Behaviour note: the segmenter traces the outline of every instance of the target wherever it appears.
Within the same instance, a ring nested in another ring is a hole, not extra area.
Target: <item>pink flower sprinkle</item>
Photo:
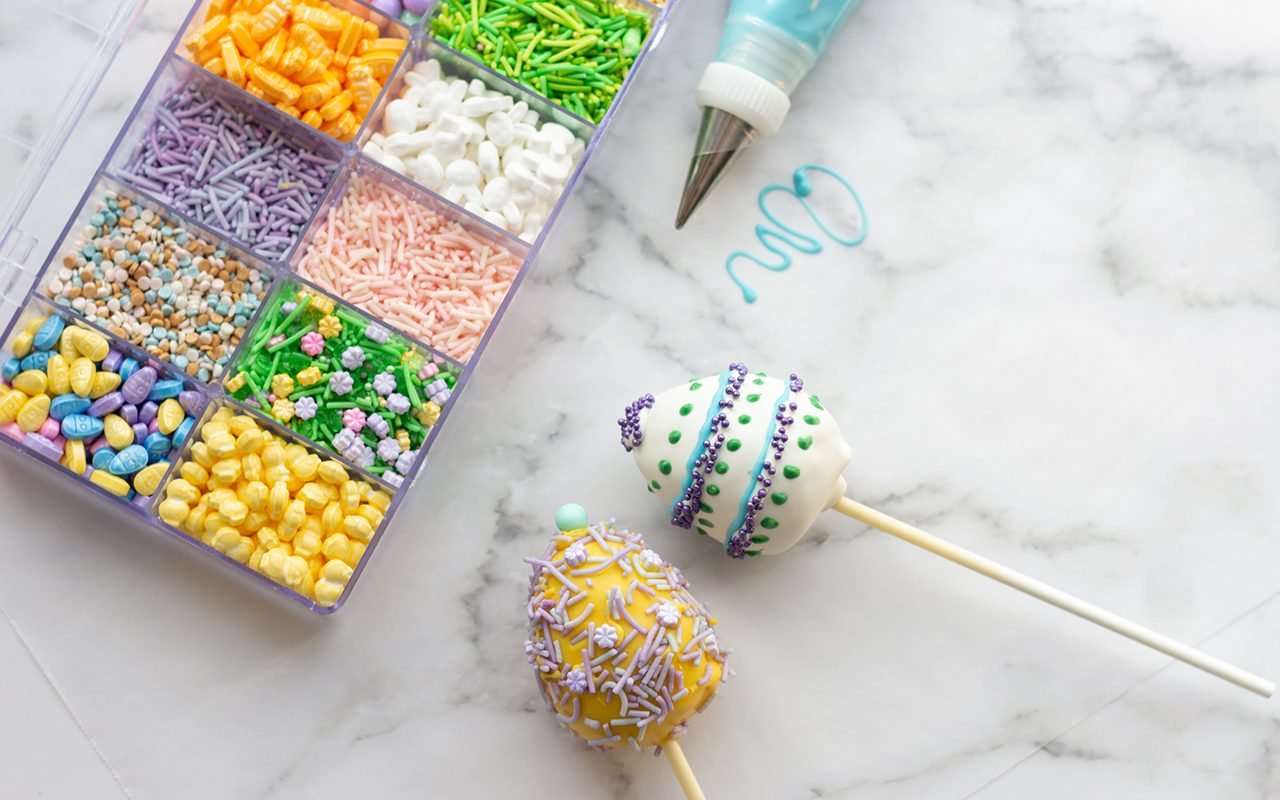
[[[344,426],[351,431],[358,434],[366,425],[366,416],[363,410],[356,408],[350,408],[345,411],[343,415]]]
[[[303,336],[300,342],[301,350],[309,356],[318,356],[323,352],[325,341],[324,337],[320,333],[312,331]]]

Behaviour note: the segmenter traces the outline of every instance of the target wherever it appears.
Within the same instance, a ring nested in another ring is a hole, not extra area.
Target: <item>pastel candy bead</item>
[[[127,378],[121,390],[123,397],[126,402],[137,404],[146,400],[156,380],[156,371],[149,366],[138,369]]]
[[[21,359],[15,356],[8,359],[0,370],[0,375],[5,381],[10,382],[21,372]]]
[[[198,415],[203,409],[203,397],[200,393],[193,391],[181,391],[178,396],[178,400],[182,407],[189,415],[194,416]]]
[[[53,354],[46,352],[37,352],[24,357],[20,363],[21,370],[45,370]]]
[[[114,449],[119,451],[135,443],[135,432],[124,418],[115,414],[109,414],[102,421],[102,430],[109,445]]]
[[[95,438],[104,431],[104,421],[95,417],[84,414],[70,414],[61,421],[61,434],[69,440],[86,440]]]
[[[13,343],[13,353],[19,358],[25,357],[31,352],[33,336],[30,332],[22,331],[15,339]]]
[[[87,411],[91,403],[89,399],[72,394],[64,394],[56,397],[51,401],[50,416],[56,420],[61,420],[72,414],[81,414]]]
[[[87,411],[89,415],[97,417],[102,417],[119,409],[124,401],[120,392],[111,392],[103,396],[92,402]]]
[[[43,436],[51,440],[57,438],[60,433],[60,422],[50,417],[46,419],[39,429],[38,433]]]
[[[37,432],[33,432],[25,437],[24,443],[30,450],[51,460],[55,461],[59,461],[63,454],[62,447],[49,438]]]
[[[149,401],[141,405],[138,411],[138,416],[136,421],[148,424],[156,417],[159,407],[156,403]]]
[[[56,345],[62,334],[65,324],[60,317],[54,315],[47,318],[34,335],[33,346],[38,350],[50,350]]]
[[[172,441],[168,436],[157,432],[149,435],[144,441],[143,445],[148,455],[148,460],[153,463],[158,461],[166,457],[172,448]]]
[[[94,469],[101,470],[107,470],[116,455],[115,451],[108,447],[96,450],[92,455],[91,462]]]
[[[108,466],[108,471],[114,475],[131,475],[137,472],[148,464],[148,452],[144,447],[134,444],[117,453]]]
[[[174,447],[181,447],[185,442],[194,426],[194,420],[188,417],[182,422],[174,432],[172,436],[172,443]]]
[[[0,424],[8,424],[13,422],[27,400],[27,396],[19,390],[8,390],[0,399]]]
[[[134,436],[135,441],[144,441],[151,433],[149,426],[140,422],[136,422],[131,426]]]
[[[173,433],[185,418],[185,412],[177,399],[169,398],[162,402],[157,413],[158,432],[167,435]]]
[[[116,373],[124,357],[120,351],[116,350],[110,350],[106,356],[101,362],[101,369]]]
[[[138,410],[136,406],[131,404],[125,404],[116,412],[131,426],[138,422]]]
[[[182,382],[177,380],[157,380],[152,386],[148,395],[148,399],[154,401],[159,401],[171,398],[175,398],[179,396],[182,390],[183,386]]]
[[[95,362],[103,361],[109,357],[109,345],[107,339],[96,331],[77,329],[82,331],[75,341],[76,347],[83,356]],[[102,368],[109,369],[112,368],[104,363]]]
[[[101,436],[89,442],[89,452],[92,454],[104,449],[112,449],[104,436]]]
[[[45,372],[38,370],[27,370],[17,375],[11,382],[13,388],[21,391],[29,396],[45,393],[48,388],[48,378]]]
[[[79,357],[71,363],[69,373],[70,387],[74,393],[83,397],[87,397],[91,391],[96,370],[93,361],[87,357]]]
[[[62,463],[67,469],[76,474],[84,474],[87,468],[86,455],[86,450],[83,441],[69,440],[64,448]]]
[[[59,354],[53,354],[49,359],[45,367],[48,377],[49,390],[54,394],[63,394],[71,391],[70,374],[70,368],[68,362]]]
[[[155,494],[163,477],[169,466],[167,461],[157,461],[139,471],[133,479],[133,488],[141,495],[151,496]]]
[[[25,432],[18,426],[16,422],[11,422],[6,424],[0,425],[0,434],[15,440],[20,441],[26,436]]]
[[[115,390],[121,385],[122,381],[121,377],[117,373],[102,371],[101,370],[94,374],[92,385],[88,396],[92,399],[97,399]]]
[[[48,395],[41,394],[26,400],[19,412],[16,420],[20,428],[27,433],[38,431],[41,426],[48,417],[51,401]]]
[[[123,479],[107,471],[99,469],[95,469],[91,474],[89,480],[93,483],[115,495],[121,497],[126,497],[130,491],[130,484]]]
[[[126,381],[139,369],[139,364],[137,360],[130,357],[125,357],[119,363],[118,367],[115,371],[120,375],[121,379]]]

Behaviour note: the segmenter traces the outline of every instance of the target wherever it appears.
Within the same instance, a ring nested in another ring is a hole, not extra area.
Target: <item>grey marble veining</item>
[[[541,550],[557,505],[572,500],[648,534],[651,544],[684,568],[696,594],[716,612],[737,673],[683,745],[709,796],[777,800],[1062,797],[1186,798],[1275,796],[1278,712],[1269,704],[831,513],[788,555],[741,564],[669,527],[616,442],[615,418],[630,399],[739,360],[772,372],[798,371],[838,418],[856,453],[847,474],[854,497],[1269,677],[1280,675],[1278,626],[1280,482],[1280,166],[1280,50],[1274,46],[1280,11],[1259,2],[1211,9],[1197,2],[868,0],[798,95],[787,128],[754,149],[681,234],[670,227],[698,118],[692,87],[713,49],[725,2],[686,0],[432,452],[431,461],[348,607],[329,622],[304,618],[169,542],[67,501],[52,477],[5,459],[2,606],[132,798],[477,797],[676,798],[678,789],[662,761],[634,753],[593,754],[558,730],[542,705],[521,653],[527,554]],[[762,299],[747,307],[722,269],[730,250],[754,245],[755,192],[810,160],[835,166],[858,187],[870,215],[870,238],[857,250],[831,246],[782,273],[746,272]],[[73,198],[88,180],[75,163],[97,163],[180,16],[154,1],[86,120],[85,150],[58,168]],[[59,228],[70,208],[65,197],[41,210]]]

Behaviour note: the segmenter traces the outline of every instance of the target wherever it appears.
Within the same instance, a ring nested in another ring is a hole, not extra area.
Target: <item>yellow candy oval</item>
[[[254,454],[258,453],[262,448],[264,444],[264,437],[262,431],[256,427],[245,430],[238,435],[236,441],[236,448],[237,452],[243,455]]]
[[[362,498],[360,484],[353,480],[348,480],[341,486],[340,493],[340,499],[344,510],[348,512],[354,512],[360,505]]]
[[[12,346],[13,354],[18,358],[25,358],[30,352],[32,348],[34,337],[32,333],[27,331],[23,331],[16,336]]]
[[[241,458],[243,478],[248,481],[262,481],[264,477],[263,463],[261,457],[256,453],[251,453]]]
[[[48,417],[51,401],[48,395],[40,394],[27,400],[22,406],[17,416],[17,422],[20,428],[29,433],[37,431]]]
[[[344,520],[344,531],[351,537],[358,540],[367,542],[373,536],[374,530],[370,523],[365,517],[356,515],[348,515]]]
[[[382,491],[373,491],[368,498],[368,502],[378,510],[385,514],[390,505],[391,499],[389,495]]]
[[[320,465],[320,460],[318,456],[304,452],[302,455],[292,459],[288,462],[288,466],[291,472],[300,479],[304,481],[309,481],[316,477],[318,473]]]
[[[320,535],[313,531],[309,530],[304,530],[299,532],[294,541],[293,544],[295,554],[304,558],[310,558],[319,553],[322,546],[323,541]]]
[[[272,485],[268,495],[267,512],[270,519],[275,520],[280,520],[283,516],[287,508],[290,498],[290,494],[287,485],[282,482],[277,482]]]
[[[61,463],[71,471],[76,474],[84,474],[87,468],[86,455],[86,451],[84,442],[79,440],[68,440],[65,449]]]
[[[90,330],[82,330],[76,340],[76,347],[83,356],[95,362],[100,362],[108,356],[109,346],[107,339],[100,333]]]
[[[177,399],[167,398],[159,406],[156,419],[159,432],[167,436],[173,433],[185,419],[185,413]]]
[[[0,401],[0,424],[7,424],[14,421],[28,398],[26,394],[19,390],[10,390],[4,394]]]
[[[241,501],[245,503],[250,510],[261,511],[266,507],[269,490],[265,484],[257,479],[244,483],[237,491],[237,495]]]
[[[214,459],[206,443],[202,442],[196,442],[191,449],[191,453],[194,460],[203,467],[208,468],[213,467]]]
[[[158,461],[142,469],[134,476],[133,485],[136,492],[141,495],[150,496],[156,492],[163,477],[170,464],[165,461]]]
[[[310,511],[319,512],[326,506],[330,499],[329,495],[322,485],[314,482],[309,482],[302,486],[298,493],[298,497],[302,500],[306,507]]]
[[[114,450],[119,451],[133,444],[135,440],[135,434],[133,429],[124,418],[115,414],[109,414],[104,419],[104,434],[109,444]]]
[[[81,355],[76,346],[83,329],[71,326],[65,328],[60,338],[59,347],[59,352],[69,364]]]
[[[341,529],[345,515],[339,502],[334,501],[327,504],[322,513],[321,518],[322,527],[325,532],[333,533]]]
[[[38,395],[46,392],[49,382],[46,373],[40,370],[27,370],[14,377],[12,381],[12,387],[30,396]]]
[[[248,506],[244,502],[234,497],[221,503],[219,507],[219,513],[223,515],[231,525],[237,525],[242,524],[249,512]]]
[[[170,499],[176,500],[188,505],[199,500],[201,496],[200,491],[192,484],[182,478],[178,478],[169,482],[166,491],[166,497]]]
[[[111,474],[106,470],[101,469],[93,471],[89,478],[90,482],[104,489],[117,496],[123,497],[129,494],[130,488],[129,483],[122,478]]]
[[[205,436],[205,443],[213,456],[220,459],[225,459],[236,452],[236,439],[228,432],[216,431],[211,434],[206,431]]]
[[[72,391],[82,397],[88,397],[92,389],[96,369],[93,361],[86,357],[80,357],[70,363],[69,372],[69,380]]]
[[[284,462],[285,451],[283,446],[278,442],[273,442],[266,445],[263,449],[261,455],[262,463],[267,467],[282,465]]]
[[[117,389],[121,385],[122,380],[118,374],[111,372],[99,371],[94,374],[89,393],[90,399],[97,399]]]
[[[71,392],[70,377],[70,370],[68,362],[59,354],[54,354],[49,360],[45,369],[48,376],[49,390],[56,395],[65,394]]]

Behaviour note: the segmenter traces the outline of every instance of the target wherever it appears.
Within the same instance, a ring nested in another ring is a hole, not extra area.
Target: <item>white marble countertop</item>
[[[437,444],[426,470],[348,607],[330,621],[311,619],[252,590],[238,577],[70,496],[49,473],[3,458],[0,605],[39,666],[5,633],[0,648],[6,686],[0,720],[21,747],[0,747],[0,796],[108,796],[110,785],[129,798],[502,797],[676,798],[679,789],[662,761],[628,751],[598,756],[559,731],[541,703],[522,653],[527,555],[542,550],[557,505],[574,500],[646,533],[718,614],[737,674],[683,744],[710,798],[1260,798],[1280,796],[1280,708],[832,514],[788,555],[739,564],[667,525],[618,446],[614,419],[632,397],[741,360],[778,374],[797,370],[835,413],[856,451],[847,475],[854,497],[1272,678],[1280,677],[1280,360],[1280,86],[1279,9],[1269,4],[1079,0],[1026,2],[867,0],[798,96],[789,126],[749,155],[683,233],[670,226],[697,120],[692,87],[714,48],[725,0],[683,0],[667,35]],[[811,160],[832,165],[853,180],[869,208],[872,234],[861,249],[831,247],[782,274],[752,275],[763,299],[745,306],[722,269],[728,251],[752,244],[756,191]],[[153,0],[111,71],[66,164],[100,159],[179,20],[184,3]],[[35,109],[48,100],[9,83],[8,106]],[[25,45],[5,40],[0,68],[23,69]],[[74,199],[88,178],[62,174]]]

